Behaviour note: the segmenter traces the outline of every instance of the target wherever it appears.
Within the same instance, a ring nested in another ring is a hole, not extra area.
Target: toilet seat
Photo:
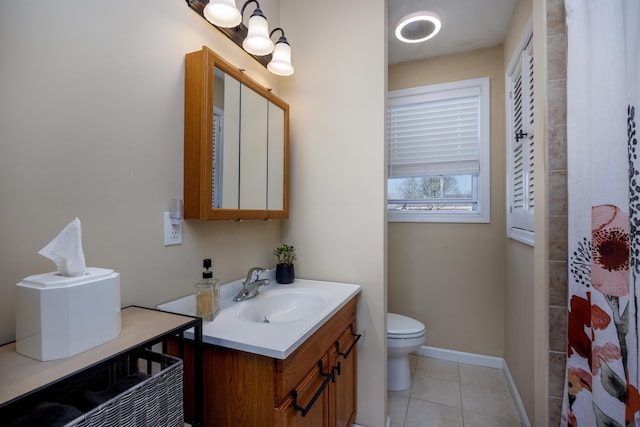
[[[425,325],[414,319],[395,313],[387,313],[387,339],[404,339],[417,338],[423,336],[425,333]]]

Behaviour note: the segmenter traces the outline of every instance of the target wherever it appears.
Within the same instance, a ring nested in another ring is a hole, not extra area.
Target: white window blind
[[[389,177],[459,174],[477,174],[480,170],[480,95],[478,89],[469,89],[456,94],[454,98],[438,99],[417,99],[413,103],[398,105],[390,105],[388,117],[389,143]]]
[[[490,81],[488,77],[478,78],[390,91],[388,95],[388,156],[387,205],[389,222],[453,222],[490,223]]]
[[[534,221],[535,193],[534,167],[535,163],[534,150],[534,99],[533,56],[531,39],[529,39],[514,65],[508,78],[510,107],[508,120],[510,124],[508,136],[510,150],[508,158],[509,162],[508,193],[508,232],[510,236],[528,242],[533,239]],[[529,237],[522,238],[523,232],[530,233]]]

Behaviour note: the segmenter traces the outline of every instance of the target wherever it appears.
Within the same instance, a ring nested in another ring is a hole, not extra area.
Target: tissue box
[[[58,359],[72,356],[109,341],[117,337],[121,330],[120,309],[120,285],[119,274],[110,269],[86,268],[86,274],[76,277],[61,276],[57,272],[41,274],[27,277],[17,284],[16,297],[16,351],[26,356],[42,361]]]

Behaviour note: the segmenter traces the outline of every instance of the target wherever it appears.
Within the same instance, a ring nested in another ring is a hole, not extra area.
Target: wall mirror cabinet
[[[185,72],[184,186],[184,217],[204,220],[235,220],[288,218],[289,206],[289,106],[282,100],[221,58],[207,47],[186,55]]]

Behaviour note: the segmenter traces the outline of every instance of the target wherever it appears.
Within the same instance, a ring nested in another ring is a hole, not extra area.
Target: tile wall
[[[560,420],[565,369],[567,337],[567,268],[568,252],[567,227],[568,219],[567,198],[566,89],[566,61],[567,45],[564,4],[564,0],[547,0],[547,94],[548,98],[547,119],[547,186],[548,190],[547,211],[548,226],[549,316],[549,394],[548,408],[550,426],[558,426]]]

